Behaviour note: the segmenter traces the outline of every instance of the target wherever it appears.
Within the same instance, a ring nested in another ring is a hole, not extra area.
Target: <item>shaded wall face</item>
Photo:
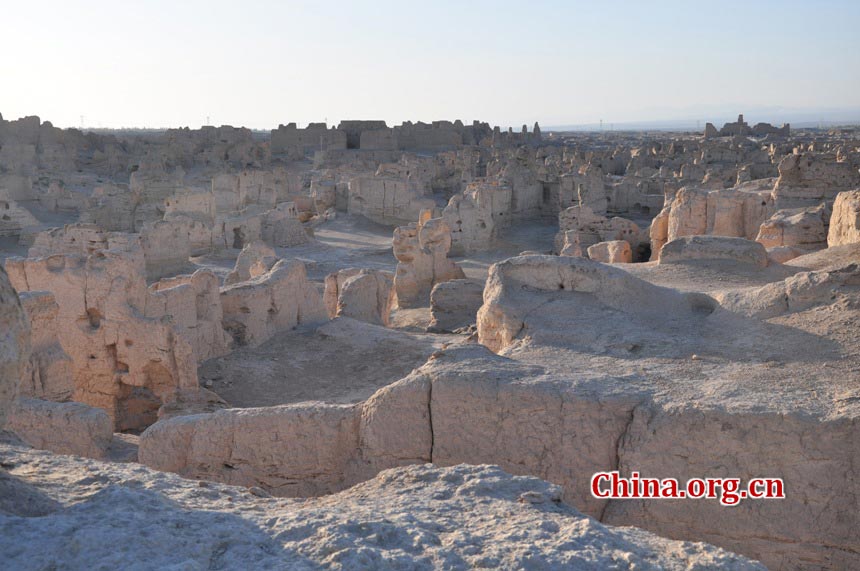
[[[294,150],[307,154],[315,151],[347,148],[347,136],[345,132],[340,130],[320,128],[308,129],[281,128],[272,131],[271,140],[271,150],[273,154],[285,153]]]
[[[361,148],[361,136],[364,131],[374,130],[387,129],[386,121],[342,121],[338,126],[337,131],[343,131],[346,135],[346,149],[357,149]]]
[[[30,336],[24,312],[17,295],[10,282],[5,271],[0,266],[0,429],[5,424],[7,412],[17,394],[20,382],[26,374],[30,355]]]
[[[144,317],[147,293],[143,270],[135,260],[109,249],[89,256],[60,255],[45,258],[7,260],[13,282],[21,289],[27,291],[48,291],[54,295],[58,309],[56,317],[57,337],[62,348],[71,359],[74,384],[74,400],[105,409],[119,430],[142,429],[155,419],[154,415],[160,405],[172,399],[178,391],[197,388],[196,367],[193,349],[187,341],[175,333],[172,326],[157,319]]]

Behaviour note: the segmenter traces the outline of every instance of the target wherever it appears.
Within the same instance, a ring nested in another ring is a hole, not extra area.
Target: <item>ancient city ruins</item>
[[[738,121],[688,132],[624,131],[543,132],[537,123],[514,130],[478,121],[405,122],[351,120],[332,125],[287,123],[265,133],[231,126],[114,132],[62,129],[33,116],[0,120],[0,421],[0,550],[6,569],[775,569],[860,569],[860,129],[801,129]],[[685,481],[697,477],[782,478],[784,498],[747,500],[728,508],[715,499],[609,499],[592,494],[592,475],[612,471]]]

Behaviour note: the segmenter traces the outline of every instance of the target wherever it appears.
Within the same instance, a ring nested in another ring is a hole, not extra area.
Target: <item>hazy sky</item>
[[[198,126],[206,122],[270,129],[280,123],[364,118],[389,120],[479,119],[506,126],[540,121],[543,125],[700,117],[738,112],[761,106],[807,109],[860,107],[860,0],[768,1],[541,1],[537,0],[311,1],[222,1],[144,0],[78,1],[0,0],[0,111],[7,120],[35,113],[59,126],[92,126]]]

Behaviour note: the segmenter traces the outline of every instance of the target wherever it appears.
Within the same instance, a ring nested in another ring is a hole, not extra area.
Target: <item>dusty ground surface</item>
[[[256,407],[315,400],[338,403],[351,403],[366,399],[378,389],[402,378],[445,344],[458,343],[464,339],[463,335],[426,334],[425,329],[430,320],[429,307],[393,311],[391,329],[369,326],[354,327],[335,322],[319,328],[305,328],[280,334],[257,348],[240,348],[226,356],[203,363],[199,370],[200,381],[234,407]],[[324,276],[341,269],[355,267],[394,271],[396,263],[391,246],[392,228],[373,223],[361,217],[339,214],[337,218],[323,223],[315,229],[315,239],[305,245],[275,249],[280,257],[300,259],[305,263],[309,276],[321,289]],[[470,278],[485,279],[490,264],[527,250],[550,251],[557,226],[549,223],[534,222],[509,229],[494,250],[465,258],[455,258]],[[187,270],[203,267],[213,270],[223,278],[233,268],[236,252],[228,252],[222,255],[196,258]]]
[[[310,279],[321,283],[327,275],[342,269],[355,267],[388,270],[393,271],[397,263],[392,252],[392,236],[393,228],[376,224],[362,217],[339,213],[336,219],[324,222],[314,229],[314,238],[305,244],[288,248],[274,248],[279,257],[300,259],[305,265]],[[233,267],[239,250],[229,250],[219,254],[193,258],[193,267],[210,269],[223,278]]]
[[[821,299],[814,306],[764,319],[743,316],[723,310],[694,314],[669,308],[658,317],[633,304],[620,310],[608,308],[587,294],[564,292],[546,295],[543,304],[529,314],[530,325],[504,354],[522,362],[543,366],[555,374],[573,379],[606,376],[604,390],[635,391],[636,386],[664,402],[691,402],[724,410],[790,412],[800,410],[825,417],[860,414],[860,289],[850,288],[830,298]],[[716,295],[729,290],[743,290],[779,281],[803,269],[790,266],[776,266],[760,269],[744,264],[695,262],[682,264],[620,264],[615,266],[654,284],[682,291],[698,291]]]
[[[306,244],[289,248],[275,248],[278,255],[284,258],[297,258],[305,263],[309,278],[315,281],[322,281],[328,274],[345,268],[358,267],[394,271],[397,263],[392,251],[392,238],[394,227],[379,225],[359,216],[339,213],[336,219],[323,222],[314,228],[314,239]],[[493,249],[467,256],[451,258],[463,267],[467,277],[484,279],[489,265],[528,250],[535,250],[543,253],[552,251],[554,237],[558,229],[557,223],[550,221],[529,221],[505,230]],[[233,251],[216,258],[210,257],[194,259],[199,264],[225,274],[232,268],[237,252]]]
[[[425,362],[432,353],[446,344],[459,341],[463,337],[392,330],[344,318],[339,318],[317,328],[307,327],[281,333],[258,347],[238,349],[223,357],[207,361],[198,369],[201,383],[210,388],[234,407],[248,407],[267,406],[313,400],[340,403],[352,403],[366,399],[378,389],[402,378]]]
[[[722,290],[759,286],[781,280],[798,272],[798,268],[779,265],[771,265],[764,268],[729,261],[709,260],[707,261],[693,261],[676,264],[659,264],[655,262],[628,264],[617,264],[616,266],[651,283],[684,291],[696,291],[710,293]]]
[[[554,238],[558,230],[557,221],[530,221],[526,223],[519,223],[515,226],[505,229],[492,249],[462,257],[453,258],[463,268],[467,278],[478,279],[486,279],[489,266],[496,262],[519,254],[526,251],[535,251],[541,253],[551,253],[554,246]]]
[[[672,541],[636,529],[607,527],[560,502],[558,488],[535,478],[510,476],[494,466],[463,466],[441,469],[426,465],[385,471],[374,479],[338,494],[307,500],[272,499],[260,490],[185,480],[136,465],[104,463],[0,444],[0,549],[7,567],[20,570],[67,569],[203,569],[378,570],[469,569],[596,570],[623,569],[704,571],[709,570],[763,570],[760,565],[706,544]]]

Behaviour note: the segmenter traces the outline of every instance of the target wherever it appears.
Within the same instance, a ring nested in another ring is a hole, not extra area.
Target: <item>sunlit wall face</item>
[[[59,126],[121,126],[199,126],[207,121],[267,129],[282,122],[337,121],[344,118],[378,118],[387,120],[480,119],[515,128],[538,121],[545,125],[630,121],[659,118],[718,119],[744,111],[751,120],[780,120],[779,109],[810,110],[860,107],[860,3],[854,0],[805,2],[784,1],[656,2],[494,1],[212,1],[142,0],[138,2],[4,0],[0,5],[0,111],[7,119],[35,113]]]

